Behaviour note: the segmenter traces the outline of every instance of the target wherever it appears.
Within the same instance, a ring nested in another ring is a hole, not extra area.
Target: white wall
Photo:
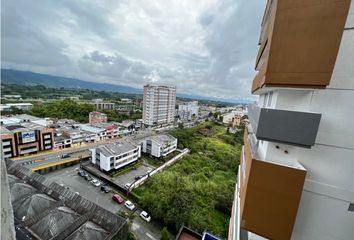
[[[349,204],[343,201],[307,191],[304,191],[302,195],[300,206],[298,211],[297,218],[292,237],[293,240],[345,240],[353,239],[354,235],[354,213],[347,211]]]
[[[348,212],[349,202],[354,203],[354,77],[354,29],[349,29],[344,31],[340,48],[330,84],[327,88],[322,90],[306,89],[273,89],[273,94],[271,104],[265,107],[288,110],[317,112],[322,114],[318,132],[314,146],[310,149],[296,147],[268,142],[259,145],[258,151],[261,156],[272,161],[281,162],[299,161],[307,171],[306,179],[292,238],[298,240],[330,240],[334,239],[345,240],[354,239],[354,212]],[[354,1],[352,1],[349,18],[345,27],[354,28]],[[258,105],[262,108],[266,94],[261,94]],[[289,153],[284,156],[283,149],[287,149]],[[274,145],[279,145],[281,149],[276,149]]]

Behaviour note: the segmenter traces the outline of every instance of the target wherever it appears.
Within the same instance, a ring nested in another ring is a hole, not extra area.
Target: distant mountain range
[[[31,72],[29,71],[22,71],[10,69],[1,69],[1,79],[2,83],[6,84],[29,85],[33,86],[36,85],[42,85],[47,87],[58,88],[65,87],[63,88],[82,89],[88,89],[100,91],[106,91],[135,94],[143,94],[143,90],[141,89],[125,86],[106,83],[99,83],[84,81],[79,79],[56,76]],[[209,97],[182,93],[177,93],[177,97],[199,100],[206,100],[222,102],[235,103],[249,103],[249,101],[241,99],[233,99],[235,100]]]

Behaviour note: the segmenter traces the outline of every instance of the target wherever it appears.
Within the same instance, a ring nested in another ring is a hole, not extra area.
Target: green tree
[[[166,227],[164,227],[161,231],[161,238],[159,239],[164,240],[170,240],[169,233]]]

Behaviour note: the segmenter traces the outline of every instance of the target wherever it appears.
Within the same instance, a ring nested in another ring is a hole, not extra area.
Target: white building
[[[145,138],[140,141],[141,147],[141,151],[145,153],[149,154],[157,158],[164,157],[173,152],[177,149],[177,142],[178,140],[172,136],[167,134],[162,134],[164,135],[156,135]]]
[[[1,98],[8,99],[20,99],[23,97],[21,95],[11,94],[6,94],[1,96],[3,97]]]
[[[102,145],[95,148],[89,150],[92,152],[92,163],[98,166],[101,170],[108,171],[115,169],[118,169],[136,161],[141,157],[140,145],[136,145],[127,141],[117,141],[117,142],[109,144]]]
[[[0,106],[0,110],[3,111],[11,111],[13,107],[14,108],[19,109],[25,111],[31,110],[33,106],[33,104],[29,103],[9,103],[5,104],[1,104]]]
[[[190,101],[192,102],[188,102],[181,104],[178,105],[178,109],[177,113],[181,121],[189,121],[193,119],[197,119],[199,115],[199,110],[198,101]]]
[[[143,107],[143,116],[144,124],[151,126],[158,125],[166,125],[170,124],[174,122],[175,111],[176,93],[176,86],[158,85],[151,85],[149,84],[144,86]]]
[[[238,116],[242,117],[244,114],[243,110],[239,110],[241,111],[233,111],[229,113],[227,113],[223,115],[222,116],[222,122],[226,124],[231,124],[233,120],[236,116]]]
[[[229,239],[251,239],[336,240],[354,239],[354,130],[353,126],[354,108],[354,1],[319,2],[315,1],[269,1],[264,16],[256,68],[258,72],[253,81],[252,93],[260,96],[258,103],[249,107],[248,112],[250,123],[245,130],[244,141],[229,231]]]

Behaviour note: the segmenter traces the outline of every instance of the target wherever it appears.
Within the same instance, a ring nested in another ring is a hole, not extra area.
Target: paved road
[[[77,192],[84,197],[104,208],[111,212],[116,213],[120,210],[130,211],[125,208],[123,204],[118,204],[111,199],[113,193],[108,193],[108,194],[101,192],[99,187],[94,186],[83,178],[78,175],[77,172],[79,168],[79,164],[51,172],[43,175],[50,180],[69,187],[72,191]],[[134,213],[134,219],[132,225],[132,230],[136,235],[138,239],[146,240],[156,240],[160,239],[160,235],[161,227],[158,222],[153,222],[148,223],[139,217],[141,210],[137,209]]]
[[[28,168],[33,168],[48,165],[72,159],[78,158],[84,156],[90,156],[91,154],[92,153],[88,150],[83,150],[81,151],[70,153],[70,157],[66,158],[62,158],[60,154],[51,155],[46,157],[40,156],[35,160],[28,161],[24,162],[22,162],[22,164],[27,165]]]

